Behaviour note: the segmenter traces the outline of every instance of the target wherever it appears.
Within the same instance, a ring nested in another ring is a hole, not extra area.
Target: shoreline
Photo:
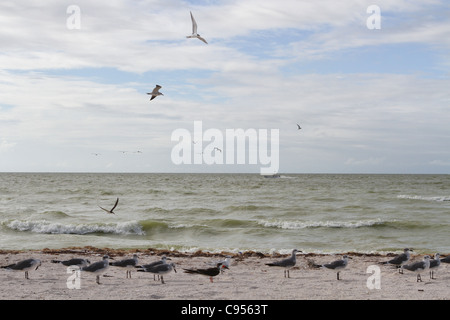
[[[101,247],[87,246],[79,247],[75,247],[32,249],[0,249],[0,255],[11,254],[28,253],[32,252],[46,254],[77,254],[81,255],[104,254],[108,254],[121,256],[134,253],[148,255],[163,255],[177,257],[219,257],[230,256],[233,258],[243,257],[276,258],[290,257],[290,253],[281,253],[277,252],[267,253],[251,250],[243,251],[238,253],[229,251],[211,252],[202,250],[188,251],[173,250],[153,248],[117,248]],[[369,253],[350,251],[335,253],[303,253],[299,251],[298,255],[307,257],[334,256],[341,255],[375,257],[392,257],[397,255],[400,251],[396,253],[391,252],[389,253]],[[416,253],[412,252],[411,257],[429,255],[433,257],[436,252],[426,252]],[[444,257],[450,255],[450,253],[440,253]]]
[[[435,279],[431,279],[427,270],[421,274],[422,282],[417,282],[415,273],[405,270],[402,275],[397,269],[380,263],[395,255],[347,253],[337,254],[297,254],[297,264],[290,271],[290,278],[284,277],[284,268],[266,266],[266,264],[287,257],[283,254],[266,254],[250,251],[239,254],[199,252],[187,253],[152,248],[127,250],[123,249],[97,248],[86,246],[57,249],[29,250],[0,250],[0,266],[11,264],[31,257],[41,260],[41,266],[36,270],[29,271],[29,279],[25,279],[23,271],[12,271],[0,269],[2,288],[0,292],[0,300],[204,300],[450,300],[450,264],[442,263],[440,268],[435,272]],[[132,277],[127,279],[123,268],[110,266],[100,278],[100,284],[96,284],[95,275],[80,271],[80,288],[68,288],[69,278],[74,276],[64,265],[51,263],[53,259],[87,258],[93,263],[101,260],[104,254],[110,255],[113,259],[118,260],[131,257],[132,253],[138,253],[139,264],[146,264],[160,259],[165,254],[176,266],[177,271],[164,275],[165,284],[154,280],[152,273],[132,271]],[[193,268],[209,268],[211,262],[220,260],[228,254],[232,257],[229,269],[215,277],[212,284],[207,276],[185,273],[182,269]],[[315,263],[322,264],[341,258],[343,254],[347,254],[350,258],[347,268],[340,272],[340,280],[337,280],[336,272],[311,266]],[[369,280],[377,274],[369,268],[374,268],[379,271],[380,288],[370,288]],[[424,254],[411,255],[410,263],[421,260]]]

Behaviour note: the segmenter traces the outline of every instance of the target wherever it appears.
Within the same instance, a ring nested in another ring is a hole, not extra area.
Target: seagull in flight
[[[100,206],[99,207],[106,212],[110,214],[116,214],[112,211],[117,207],[119,200],[119,199],[118,197],[114,205],[111,210],[108,210]]]
[[[299,124],[297,124],[298,130],[301,130],[302,129]]]
[[[190,12],[192,23],[192,35],[188,36],[185,37],[188,38],[196,38],[202,41],[206,44],[208,44],[206,40],[200,36],[197,32],[197,24],[192,14],[192,12]]]
[[[150,99],[150,101],[157,97],[157,96],[162,95],[164,94],[160,92],[159,93],[160,88],[163,88],[159,85],[158,86],[157,84],[151,93],[147,93],[147,94],[153,96]]]

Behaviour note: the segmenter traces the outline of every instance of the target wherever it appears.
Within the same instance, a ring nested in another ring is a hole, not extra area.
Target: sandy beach
[[[0,300],[154,300],[321,300],[438,300],[450,298],[450,265],[443,263],[435,273],[435,279],[431,279],[428,270],[421,275],[423,282],[416,282],[416,274],[406,270],[401,275],[394,267],[378,264],[388,260],[392,256],[349,254],[350,258],[348,266],[340,274],[341,281],[336,279],[336,272],[312,267],[312,263],[321,264],[339,259],[342,255],[311,255],[297,254],[297,265],[290,272],[290,278],[284,277],[284,269],[277,267],[268,267],[267,263],[287,257],[280,255],[266,255],[255,252],[246,252],[241,256],[233,255],[230,269],[215,277],[212,284],[207,276],[184,273],[183,268],[209,267],[208,262],[220,260],[228,253],[214,254],[201,252],[193,253],[185,253],[154,250],[116,250],[87,247],[55,250],[46,249],[38,251],[0,251],[0,265],[4,266],[29,258],[41,259],[41,265],[37,270],[29,271],[29,279],[25,279],[24,272],[0,269],[1,288]],[[172,272],[164,276],[165,284],[153,280],[153,274],[132,271],[131,279],[127,279],[125,269],[111,266],[100,278],[101,284],[97,284],[94,274],[81,272],[79,276],[78,288],[68,288],[75,285],[74,275],[64,265],[51,263],[52,259],[64,260],[76,257],[86,258],[93,262],[100,261],[103,255],[107,254],[117,260],[131,257],[136,251],[139,257],[139,264],[146,264],[160,259],[164,254],[175,263],[177,272]],[[380,271],[380,288],[376,288],[373,280],[376,275],[370,268]],[[420,261],[423,255],[413,255],[410,261]]]

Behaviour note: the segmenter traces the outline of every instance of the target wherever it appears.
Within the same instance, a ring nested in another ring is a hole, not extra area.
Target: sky
[[[450,1],[441,0],[351,0],[345,1],[269,0],[110,0],[106,1],[62,0],[31,1],[18,0],[0,2],[0,172],[242,172],[259,173],[265,166],[262,146],[267,145],[272,172],[289,173],[411,173],[450,174]],[[242,150],[228,142],[226,133],[239,131],[258,133],[256,145],[249,135]],[[196,19],[199,33],[208,43],[185,37],[192,33],[190,11]],[[150,101],[148,94],[158,84],[163,95]],[[179,154],[193,160],[180,163],[174,159]],[[244,152],[244,162],[238,163],[238,152]],[[196,123],[201,123],[201,131],[194,132]],[[237,157],[228,159],[234,150]]]

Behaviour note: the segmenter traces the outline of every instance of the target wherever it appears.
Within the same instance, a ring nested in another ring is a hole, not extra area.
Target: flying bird
[[[99,207],[106,212],[110,214],[116,214],[113,212],[116,207],[117,207],[119,200],[119,199],[118,197],[114,205],[111,210],[108,210],[100,206]]]
[[[302,129],[299,124],[297,124],[298,130],[301,130]]]
[[[160,92],[159,93],[160,88],[163,88],[159,85],[158,86],[157,84],[151,93],[147,93],[147,94],[153,96],[150,99],[150,101],[157,97],[157,96],[162,95],[164,94]]]
[[[197,24],[192,14],[192,12],[190,12],[192,23],[192,35],[188,36],[185,37],[188,38],[196,38],[202,41],[206,44],[208,44],[206,40],[200,36],[197,32]]]

